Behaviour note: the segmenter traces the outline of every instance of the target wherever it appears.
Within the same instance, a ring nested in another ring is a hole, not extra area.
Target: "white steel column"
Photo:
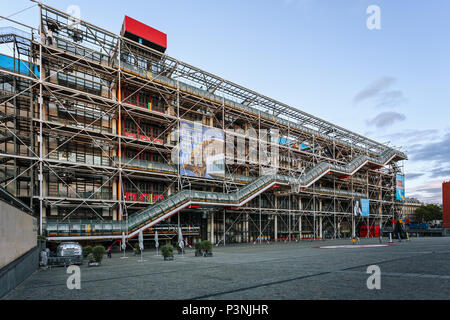
[[[299,197],[299,206],[298,208],[300,212],[299,219],[298,217],[299,221],[299,236],[301,240],[302,238],[302,208],[303,210],[302,205],[302,199],[303,198]]]
[[[245,243],[249,242],[249,214],[247,213],[245,213],[244,228],[244,232],[243,230],[244,236],[244,241]]]
[[[214,232],[214,211],[211,211],[210,228],[210,233],[211,243],[213,244],[215,243]]]
[[[43,65],[42,52],[42,46],[45,42],[45,36],[43,32],[42,17],[42,7],[39,3],[40,11],[40,18],[39,16],[40,24],[39,33],[40,37],[39,52],[39,69],[40,73],[39,88],[39,178],[40,192],[39,196],[40,210],[40,227],[39,232],[41,236],[43,233],[43,172],[43,122],[43,92],[42,87],[44,71]]]
[[[226,211],[224,208],[223,213],[223,244],[225,247],[226,241]]]
[[[323,220],[323,216],[320,216],[319,219],[319,236],[321,240],[323,237],[322,228]]]
[[[274,235],[275,241],[278,241],[278,216],[277,212],[275,212],[274,217]]]
[[[298,221],[299,227],[299,238],[302,239],[302,218],[301,214],[298,218],[300,220]]]
[[[352,235],[354,238],[356,234],[355,231],[356,227],[355,226],[355,217],[356,216],[352,215]]]

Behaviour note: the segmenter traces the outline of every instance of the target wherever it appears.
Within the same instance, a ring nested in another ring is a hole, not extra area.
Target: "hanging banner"
[[[368,199],[361,199],[361,216],[366,217],[368,217],[370,213],[370,200]]]
[[[122,245],[122,250],[125,251],[126,247],[126,239],[125,234],[126,233],[122,232],[122,243],[121,247]]]
[[[405,199],[405,183],[404,176],[399,174],[397,174],[396,177],[396,199],[402,201],[406,200]]]
[[[360,199],[355,199],[354,212],[354,216],[362,215],[361,214],[361,203]]]
[[[354,212],[354,216],[359,216],[368,217],[370,212],[369,199],[355,199]]]
[[[144,249],[143,237],[143,233],[141,229],[139,232],[138,238],[139,242],[139,247],[142,252]]]
[[[183,121],[180,124],[180,155],[179,159],[180,171],[181,175],[214,179],[224,177],[225,173],[224,134],[222,130],[216,128],[204,126],[200,123],[194,123]]]

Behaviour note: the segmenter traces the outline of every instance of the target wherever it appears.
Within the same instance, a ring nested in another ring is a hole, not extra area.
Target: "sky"
[[[450,179],[450,105],[450,1],[444,0],[413,1],[405,0],[230,0],[223,1],[203,0],[134,0],[122,1],[48,0],[43,2],[65,12],[71,4],[79,6],[82,19],[118,34],[125,14],[168,34],[168,55],[256,91],[355,132],[406,151],[410,160],[403,162],[407,197],[415,197],[427,203],[442,203],[441,183]],[[33,5],[29,0],[0,0],[2,15],[7,17]],[[11,17],[32,26],[38,26],[38,9],[33,7]],[[380,7],[380,29],[368,29],[367,21],[373,14],[366,11],[371,4]],[[0,19],[0,27],[11,24]]]

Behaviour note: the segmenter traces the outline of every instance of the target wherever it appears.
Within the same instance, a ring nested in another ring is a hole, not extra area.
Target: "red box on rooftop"
[[[121,32],[121,36],[125,37],[162,52],[165,52],[167,45],[167,35],[164,33],[151,27],[128,16],[125,16]]]

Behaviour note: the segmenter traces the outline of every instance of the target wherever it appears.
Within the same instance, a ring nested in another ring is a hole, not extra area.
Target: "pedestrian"
[[[110,245],[107,250],[107,256],[108,258],[112,258],[111,254],[112,248]]]
[[[399,242],[401,242],[401,234],[399,230],[398,235]]]

